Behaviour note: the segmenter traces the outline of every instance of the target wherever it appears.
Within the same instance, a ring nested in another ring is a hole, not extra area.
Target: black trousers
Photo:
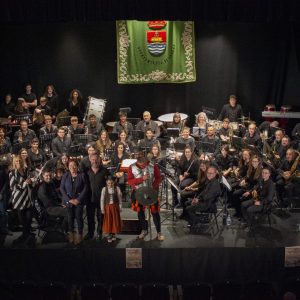
[[[68,228],[69,232],[74,232],[75,226],[75,219],[76,219],[78,231],[79,235],[83,233],[83,206],[81,205],[76,205],[78,206],[73,205],[72,206],[67,208],[68,218]]]
[[[101,234],[102,232],[103,217],[101,213],[101,210],[98,204],[92,202],[88,202],[86,206],[87,217],[88,225],[88,235],[92,238],[93,238],[96,226],[95,220],[95,216],[96,214],[97,224],[97,233]]]
[[[49,216],[60,217],[62,217],[63,218],[62,227],[65,232],[69,231],[68,230],[68,213],[67,209],[61,206],[55,206],[51,207],[48,207],[46,210]]]
[[[252,223],[253,217],[254,219],[255,214],[259,213],[263,211],[263,206],[261,205],[254,205],[254,203],[253,199],[249,199],[251,200],[244,201],[241,206],[241,208],[242,214],[245,220],[247,220],[248,223]]]
[[[30,207],[28,208],[23,209],[19,209],[17,210],[18,214],[18,217],[20,222],[22,226],[22,231],[24,236],[28,236],[30,233],[31,226],[32,220],[32,207]]]
[[[148,229],[147,223],[145,217],[145,213],[142,206],[140,206],[140,209],[138,213],[138,218],[141,225],[142,230],[143,230],[147,231]],[[160,233],[161,231],[161,227],[160,216],[159,212],[153,213],[151,212],[153,219],[154,224],[156,228],[157,233]]]

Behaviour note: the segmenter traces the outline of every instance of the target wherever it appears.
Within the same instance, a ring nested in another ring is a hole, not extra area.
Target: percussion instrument
[[[158,117],[158,120],[164,123],[172,123],[173,121],[173,117],[175,113],[167,113],[169,114],[165,114]],[[183,121],[187,119],[188,117],[188,115],[183,113],[180,113],[181,119],[181,121]]]
[[[218,120],[209,120],[208,123],[216,129],[214,130],[218,130],[217,131],[221,129],[222,127],[222,121]]]
[[[8,118],[6,118],[0,117],[0,125],[8,125],[10,123],[10,119]]]
[[[158,120],[154,120],[154,121],[158,126],[159,127],[163,125],[163,122]]]
[[[300,112],[289,112],[276,111],[272,112],[266,111],[262,111],[262,116],[265,117],[282,118],[284,117],[286,119],[300,119]]]
[[[87,104],[87,108],[85,116],[85,119],[88,120],[89,116],[93,114],[94,115],[96,116],[99,122],[101,122],[102,121],[105,110],[106,102],[107,102],[106,99],[98,99],[90,96]]]
[[[106,124],[107,130],[109,133],[113,131],[113,129],[114,125],[118,122],[114,121],[116,122],[112,121],[111,122],[107,122]]]
[[[145,186],[138,188],[136,191],[136,198],[139,204],[143,205],[144,206],[149,206],[155,204],[158,200],[158,191],[154,190],[152,187],[146,186]]]
[[[267,104],[264,109],[264,111],[275,111],[276,109],[275,105],[273,104]],[[269,118],[265,118],[266,121],[272,122],[273,120],[270,116]]]
[[[282,118],[279,119],[279,127],[286,129],[287,129],[288,123],[288,119],[285,117],[285,113],[289,112],[291,110],[291,106],[283,106],[285,105],[281,106],[280,111],[282,114]]]
[[[235,131],[239,130],[239,123],[237,122],[230,122],[230,124],[233,130]]]

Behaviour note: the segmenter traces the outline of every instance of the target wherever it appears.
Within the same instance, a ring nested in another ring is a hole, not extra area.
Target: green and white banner
[[[192,21],[149,21],[122,20],[116,21],[117,41],[118,77],[118,84],[164,83],[179,83],[192,82],[196,80],[195,57],[194,24]]]

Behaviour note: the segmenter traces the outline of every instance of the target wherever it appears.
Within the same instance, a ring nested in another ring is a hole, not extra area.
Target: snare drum
[[[97,118],[99,122],[101,122],[103,118],[103,115],[105,111],[106,100],[104,99],[98,99],[93,97],[89,97],[89,100],[87,106],[86,118],[87,120],[90,115],[95,115]]]
[[[222,127],[222,121],[218,120],[209,120],[209,121],[208,123],[215,128],[216,131],[219,131]]]
[[[239,123],[237,122],[230,122],[230,125],[234,131],[238,131],[239,129]]]
[[[115,124],[116,123],[118,122],[108,122],[106,123],[107,131],[108,132],[112,132]]]
[[[276,108],[274,104],[267,104],[264,109],[264,111],[275,111],[276,109]],[[266,121],[272,122],[273,120],[273,118],[269,117],[265,118]]]

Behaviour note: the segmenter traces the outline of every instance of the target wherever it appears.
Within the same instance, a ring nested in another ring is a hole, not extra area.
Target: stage
[[[299,227],[300,213],[292,211],[288,212],[277,209],[271,216],[272,224],[271,228],[267,223],[258,225],[253,232],[246,232],[235,218],[230,226],[223,225],[221,215],[218,221],[220,230],[213,237],[209,234],[191,234],[186,221],[175,218],[174,223],[170,211],[162,210],[161,217],[171,216],[162,223],[162,231],[166,240],[162,242],[155,240],[155,229],[152,223],[152,241],[148,236],[144,241],[138,240],[136,234],[119,234],[116,242],[109,244],[105,238],[84,242],[81,246],[71,247],[66,243],[59,243],[43,244],[40,238],[36,236],[36,242],[28,246],[15,246],[12,241],[19,236],[21,232],[14,232],[12,236],[1,236],[0,263],[0,278],[7,280],[31,280],[35,282],[50,281],[69,283],[96,282],[110,283],[115,282],[134,282],[143,283],[148,282],[165,283],[206,282],[224,282],[224,280],[243,282],[253,280],[280,281],[286,271],[284,267],[285,247],[300,246],[300,236]],[[126,248],[142,248],[142,269],[126,269]],[[125,208],[122,213],[122,218],[136,218],[135,213]],[[176,211],[177,215],[181,211]]]

